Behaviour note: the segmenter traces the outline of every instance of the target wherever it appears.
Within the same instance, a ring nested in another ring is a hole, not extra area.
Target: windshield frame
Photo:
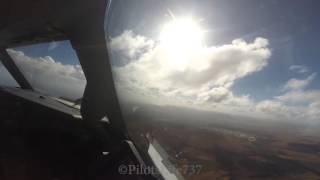
[[[1,48],[0,51],[0,58],[2,62],[2,63],[7,70],[10,74],[15,80],[22,89],[34,90],[30,83],[29,82],[25,77],[18,67],[17,66],[13,59],[11,57],[6,50],[8,48]]]
[[[101,122],[99,121],[107,115],[107,117],[110,121],[111,127],[107,129],[112,131],[113,141],[131,140],[126,129],[119,104],[118,97],[114,87],[114,82],[112,75],[110,64],[110,55],[108,49],[105,33],[103,26],[105,19],[105,15],[108,11],[111,2],[101,1],[101,3],[88,3],[94,7],[97,5],[95,9],[97,13],[91,14],[90,18],[84,19],[74,25],[71,29],[67,29],[67,27],[63,27],[57,32],[63,32],[63,38],[59,38],[59,40],[70,40],[72,46],[77,56],[84,73],[87,82],[81,105],[81,114],[84,120],[96,125]],[[36,41],[37,37],[41,37],[41,34],[34,34],[25,42],[26,39],[21,38],[14,42],[15,43],[10,42],[0,47],[1,51],[1,60],[7,62],[5,67],[17,82],[23,90],[34,91],[34,89],[14,62],[6,50],[8,48],[13,48],[23,44],[24,45],[30,45],[40,43]],[[138,149],[147,165],[154,166],[149,156],[146,156]],[[50,42],[57,39],[49,34],[41,40],[41,43]],[[94,82],[98,77],[101,77],[98,82]],[[83,17],[89,13],[82,13]],[[57,33],[56,29],[51,33]],[[99,84],[99,82],[103,82],[103,85]],[[95,22],[91,20],[95,18]],[[6,56],[5,60],[2,56]],[[106,132],[98,132],[103,134]],[[134,145],[136,145],[133,140]]]

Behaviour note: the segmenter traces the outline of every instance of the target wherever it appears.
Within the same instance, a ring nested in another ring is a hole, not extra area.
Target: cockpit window
[[[45,43],[27,46],[6,49],[20,70],[35,90],[57,97],[73,101],[82,98],[83,92],[86,84],[86,80],[76,55],[69,41],[61,41],[57,42]]]
[[[20,87],[19,86],[15,80],[7,70],[0,60],[0,86],[16,87]]]
[[[121,106],[130,135],[140,147],[147,149],[149,144],[156,148],[160,146],[166,159],[177,168],[184,178],[201,180],[208,179],[289,179],[296,177],[303,179],[318,179],[320,163],[320,118],[320,56],[319,49],[320,33],[319,12],[315,4],[319,5],[318,1],[309,0],[305,1],[249,1],[245,0],[229,1],[222,0],[178,1],[121,0],[112,2],[107,19],[106,32],[114,78]]]

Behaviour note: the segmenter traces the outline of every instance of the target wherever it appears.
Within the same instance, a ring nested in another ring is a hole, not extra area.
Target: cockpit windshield
[[[49,95],[67,100],[74,101],[82,98],[83,92],[86,84],[86,80],[76,54],[73,49],[69,41],[58,41],[56,42],[44,43],[26,46],[11,48],[7,49],[7,51],[14,61],[17,66],[29,82],[34,89],[41,92]]]
[[[19,86],[15,80],[7,70],[4,65],[3,66],[1,59],[0,61],[0,86],[16,87],[20,87]]]
[[[250,178],[285,179],[296,177],[303,179],[319,179],[320,159],[320,78],[319,43],[320,39],[319,2],[311,0],[303,1],[249,1],[245,0],[229,1],[222,0],[178,1],[121,0],[112,2],[106,21],[106,32],[114,78],[123,113],[131,136],[142,149],[147,149],[150,141],[156,142],[168,156],[167,160],[177,168],[184,178],[201,180],[208,179],[246,179]]]

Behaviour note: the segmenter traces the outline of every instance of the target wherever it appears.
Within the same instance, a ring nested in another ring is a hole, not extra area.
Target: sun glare
[[[162,46],[165,50],[168,56],[172,62],[176,65],[184,65],[187,61],[188,57],[193,53],[199,50],[203,45],[203,38],[204,32],[199,25],[194,19],[190,18],[174,18],[173,20],[164,25],[160,34],[160,42]]]

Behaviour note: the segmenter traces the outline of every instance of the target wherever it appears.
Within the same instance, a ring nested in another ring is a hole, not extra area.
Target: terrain
[[[237,179],[320,179],[320,140],[318,130],[320,130],[319,126],[312,126],[301,123],[292,123],[285,121],[280,121],[265,120],[196,110],[170,106],[140,105],[142,106],[128,106],[125,110],[125,117],[130,135],[141,149],[146,150],[150,140],[145,136],[150,136],[158,142],[166,152],[170,161],[178,169],[185,179],[192,180]]]

